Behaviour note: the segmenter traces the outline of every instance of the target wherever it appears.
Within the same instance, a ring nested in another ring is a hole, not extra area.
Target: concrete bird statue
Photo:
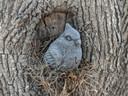
[[[80,59],[81,61],[82,56],[81,41],[79,32],[73,28],[71,26],[69,23],[66,23],[65,29],[63,33],[51,44],[47,51],[44,55],[44,57],[43,62],[44,60],[46,64],[47,63],[50,66],[54,68],[56,68],[60,70],[65,71],[71,69],[75,66],[76,68],[80,63]]]

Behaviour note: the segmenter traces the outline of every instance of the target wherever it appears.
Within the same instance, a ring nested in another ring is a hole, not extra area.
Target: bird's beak
[[[80,46],[81,44],[81,40],[76,40],[75,43],[76,46]]]

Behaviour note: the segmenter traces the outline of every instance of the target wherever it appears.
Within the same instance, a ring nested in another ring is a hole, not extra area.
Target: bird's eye
[[[66,36],[66,40],[71,41],[73,39],[69,36]]]

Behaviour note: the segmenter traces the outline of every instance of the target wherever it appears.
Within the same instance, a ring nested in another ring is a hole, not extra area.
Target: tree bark
[[[128,10],[127,12],[128,6],[128,1],[124,0],[120,1],[121,0],[25,0],[0,0],[0,96],[35,96],[33,92],[34,92],[30,90],[31,85],[28,81],[26,76],[22,74],[22,66],[26,66],[28,65],[35,64],[35,62],[32,58],[33,56],[32,43],[36,41],[38,45],[36,46],[36,50],[40,50],[42,44],[43,44],[51,38],[55,38],[63,32],[64,28],[66,22],[69,22],[74,28],[78,30],[82,30],[81,37],[82,41],[83,59],[91,63],[91,65],[96,66],[95,71],[96,75],[94,79],[89,82],[94,82],[94,86],[97,86],[97,88],[90,87],[92,91],[87,91],[79,96],[128,96]],[[90,25],[83,29],[88,23],[88,21]],[[36,92],[39,91],[35,89]]]

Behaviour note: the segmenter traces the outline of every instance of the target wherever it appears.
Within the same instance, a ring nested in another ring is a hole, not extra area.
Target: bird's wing
[[[60,48],[57,46],[53,46],[50,48],[50,52],[54,59],[56,64],[59,65],[61,64],[62,56],[62,54]]]
[[[49,49],[48,49],[43,58],[43,62],[44,64],[48,64],[54,66],[55,66],[55,61]]]
[[[54,46],[50,46],[46,53],[45,52],[44,58],[45,62],[54,67],[57,65],[60,65],[61,64],[62,56],[60,51],[58,47]]]

